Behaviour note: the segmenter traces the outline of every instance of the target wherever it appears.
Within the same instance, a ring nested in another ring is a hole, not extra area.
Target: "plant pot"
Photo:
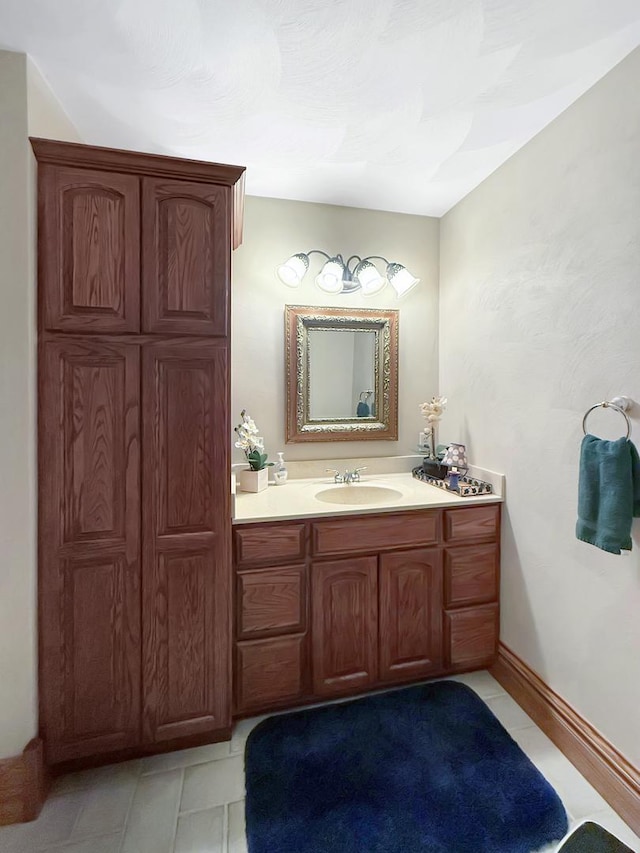
[[[442,464],[437,460],[432,460],[425,458],[422,464],[423,470],[427,475],[444,480],[447,476],[449,472],[448,466]]]
[[[242,469],[239,474],[239,487],[241,491],[250,492],[260,492],[268,487],[268,468],[265,467],[260,470]]]

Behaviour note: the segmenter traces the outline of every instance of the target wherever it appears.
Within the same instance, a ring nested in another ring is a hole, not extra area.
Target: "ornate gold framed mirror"
[[[286,439],[288,443],[315,441],[358,440],[397,440],[398,360],[398,311],[373,309],[359,310],[302,306],[287,306],[285,310],[286,368]]]

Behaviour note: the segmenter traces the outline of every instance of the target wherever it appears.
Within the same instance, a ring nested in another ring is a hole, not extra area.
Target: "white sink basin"
[[[390,487],[364,484],[352,484],[330,487],[319,492],[315,495],[316,499],[327,503],[345,505],[364,505],[390,502],[398,500],[403,496],[402,492]]]

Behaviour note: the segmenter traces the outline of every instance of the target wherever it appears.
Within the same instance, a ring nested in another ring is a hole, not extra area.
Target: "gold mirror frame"
[[[350,440],[398,440],[398,311],[371,309],[358,310],[304,306],[285,306],[286,371],[286,443]],[[376,399],[378,403],[378,417],[365,420],[360,418],[312,419],[310,415],[309,360],[309,330],[316,328],[332,330],[347,329],[376,331],[375,381]]]

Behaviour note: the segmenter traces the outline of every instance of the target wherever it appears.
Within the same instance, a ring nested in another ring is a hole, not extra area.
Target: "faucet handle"
[[[360,481],[360,472],[363,471],[367,470],[367,466],[361,466],[363,467],[356,468],[353,470],[352,475],[354,481]]]
[[[342,482],[343,477],[338,470],[334,469],[326,468],[326,472],[334,475],[334,480],[337,484],[338,483]]]

